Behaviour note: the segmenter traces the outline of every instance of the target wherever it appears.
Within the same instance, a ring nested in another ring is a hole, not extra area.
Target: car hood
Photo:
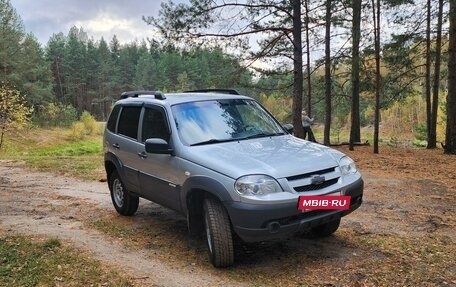
[[[298,175],[334,167],[338,165],[337,161],[343,154],[337,151],[324,146],[303,140],[290,135],[285,135],[253,139],[189,147],[186,153],[186,159],[197,164],[224,174],[235,179],[248,174],[266,174],[276,178],[280,178]]]

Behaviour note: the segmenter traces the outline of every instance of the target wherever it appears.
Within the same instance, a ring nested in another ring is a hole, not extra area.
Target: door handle
[[[144,152],[140,152],[142,153],[138,153],[138,156],[143,159],[146,159],[147,158],[147,154]]]
[[[119,147],[121,146],[117,143],[115,143],[111,145],[113,146],[113,147],[117,149],[121,148]]]

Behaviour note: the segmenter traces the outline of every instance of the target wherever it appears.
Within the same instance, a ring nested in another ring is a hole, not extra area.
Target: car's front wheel
[[[332,221],[329,222],[325,224],[312,228],[312,233],[317,236],[320,237],[327,237],[331,235],[335,232],[336,232],[339,227],[341,221],[340,217],[339,219]]]
[[[117,171],[114,171],[109,178],[109,185],[111,197],[114,206],[117,212],[122,215],[129,216],[133,215],[137,211],[139,203],[139,198],[135,196],[131,195],[125,187]]]
[[[212,198],[206,198],[204,202],[204,214],[206,237],[210,260],[214,267],[226,267],[231,266],[234,262],[234,252],[233,241],[229,217],[227,212],[220,202]]]

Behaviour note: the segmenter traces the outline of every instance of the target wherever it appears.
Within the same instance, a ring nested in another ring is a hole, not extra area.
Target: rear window
[[[138,125],[140,116],[141,108],[142,107],[123,107],[123,108],[120,115],[118,127],[118,134],[121,134],[129,137],[135,139],[137,139],[138,133]]]
[[[115,132],[115,128],[116,126],[117,120],[120,110],[120,105],[116,105],[111,112],[110,116],[107,123],[107,129],[112,132]]]

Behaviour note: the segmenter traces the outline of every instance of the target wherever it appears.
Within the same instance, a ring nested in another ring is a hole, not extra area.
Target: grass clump
[[[79,122],[74,122],[72,125],[70,138],[71,137],[74,140],[80,140],[84,138],[86,134],[85,128],[83,123]]]
[[[34,240],[24,236],[0,236],[0,259],[2,263],[0,265],[0,286],[22,287],[25,286],[133,286],[131,279],[123,277],[120,273],[106,270],[98,261],[86,257],[76,250],[68,247],[64,247],[58,239]]]
[[[84,111],[80,117],[79,121],[73,123],[70,136],[73,140],[80,140],[85,138],[86,136],[91,135],[100,135],[101,133],[101,128],[99,124],[96,120],[89,112],[85,111]]]
[[[8,137],[7,144],[3,150],[0,150],[0,160],[17,160],[25,162],[29,166],[41,170],[55,172],[89,180],[101,180],[105,177],[104,173],[102,139],[101,135],[86,135],[81,139],[73,139],[71,135],[71,130],[67,128],[33,128],[24,133],[16,133]]]

